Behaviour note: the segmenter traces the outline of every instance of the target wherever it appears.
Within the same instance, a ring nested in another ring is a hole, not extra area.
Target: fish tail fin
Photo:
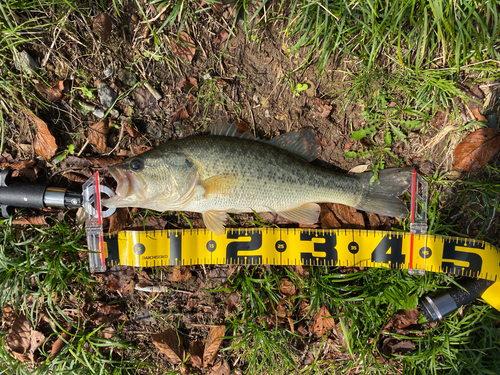
[[[356,208],[365,211],[387,216],[402,218],[408,217],[408,210],[406,205],[399,197],[408,189],[412,182],[413,168],[409,167],[405,168],[396,168],[378,171],[379,181],[375,181],[370,185],[372,173],[364,173],[356,176],[363,185],[362,190],[362,197]]]

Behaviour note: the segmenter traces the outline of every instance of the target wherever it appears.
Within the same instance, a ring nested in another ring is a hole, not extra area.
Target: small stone
[[[203,75],[202,78],[205,82],[206,81],[212,79],[212,76],[208,73],[207,73]]]
[[[135,75],[131,70],[127,69],[120,69],[117,74],[118,79],[123,83],[128,86],[131,87],[135,85],[138,81]]]
[[[266,118],[270,118],[271,116],[269,110],[266,109],[264,112],[264,114]]]
[[[97,109],[96,107],[92,113],[97,117],[100,118],[104,118],[106,112],[105,111],[105,110],[99,107],[97,107]]]
[[[98,86],[98,93],[101,104],[106,107],[111,107],[117,99],[118,95],[108,86],[105,83],[101,82]]]
[[[162,128],[154,124],[148,124],[146,130],[147,135],[152,138],[154,139],[158,139],[161,138],[162,134]]]
[[[36,72],[40,69],[40,65],[25,51],[24,50],[17,54],[14,54],[14,60],[15,66],[18,70],[23,72],[29,75],[31,75]]]
[[[135,102],[131,99],[127,97],[123,99],[123,103],[124,105],[133,107],[135,104]]]
[[[112,116],[110,117],[117,118],[121,115],[120,114],[119,111],[113,108],[114,109],[111,109],[109,113]]]
[[[309,97],[315,97],[316,92],[316,88],[314,83],[312,81],[308,80],[307,79],[305,83],[309,86],[308,87],[305,91],[306,95]]]
[[[107,78],[112,76],[112,75],[116,74],[116,70],[113,66],[109,66],[105,68],[103,72],[105,77]]]
[[[86,115],[89,113],[94,111],[96,107],[95,105],[82,101],[74,99],[72,102],[72,103],[76,108],[78,110],[84,115]]]

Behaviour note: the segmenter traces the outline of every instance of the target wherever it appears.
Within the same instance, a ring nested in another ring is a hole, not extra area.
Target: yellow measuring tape
[[[491,305],[500,310],[500,270],[500,252],[487,242],[463,238],[397,232],[347,229],[329,230],[294,228],[240,228],[226,230],[225,234],[218,236],[205,229],[146,231],[123,231],[114,236],[105,237],[104,256],[107,265],[127,265],[137,267],[150,267],[167,265],[229,264],[312,265],[375,267],[424,270],[428,272],[443,272],[452,274],[491,280],[496,282],[481,296]]]

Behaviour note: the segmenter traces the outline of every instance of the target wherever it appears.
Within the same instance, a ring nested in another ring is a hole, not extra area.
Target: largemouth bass
[[[379,172],[379,182],[370,183],[372,173],[364,173],[356,175],[342,175],[315,167],[308,163],[318,157],[319,147],[314,140],[315,132],[311,130],[284,134],[269,141],[262,141],[247,133],[239,134],[235,125],[220,123],[213,126],[211,135],[186,138],[167,142],[155,148],[109,168],[111,174],[117,181],[116,196],[102,201],[106,207],[138,207],[161,211],[169,210],[198,212],[202,213],[204,223],[208,229],[218,235],[223,234],[227,213],[264,212],[275,212],[289,220],[305,224],[312,224],[318,221],[320,207],[317,202],[341,203],[358,209],[383,215],[404,218],[408,213],[406,206],[398,197],[404,193],[410,185],[412,168],[389,169]]]

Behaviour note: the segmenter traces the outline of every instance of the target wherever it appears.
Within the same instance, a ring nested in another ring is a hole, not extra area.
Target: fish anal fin
[[[202,185],[205,190],[204,198],[206,198],[213,194],[219,194],[226,195],[232,193],[236,187],[237,183],[236,175],[232,174],[220,174],[222,175],[217,175],[207,179],[202,182]]]
[[[225,222],[228,216],[226,212],[220,211],[210,210],[212,211],[207,211],[202,213],[203,221],[206,227],[216,235],[220,235],[224,234],[225,226]]]
[[[278,214],[286,219],[302,224],[313,224],[317,222],[320,214],[321,209],[319,205],[315,203],[307,203],[301,206],[290,210],[277,212]]]
[[[313,129],[305,129],[298,132],[285,133],[272,139],[268,143],[293,153],[303,158],[307,161],[311,161],[318,158],[320,151],[319,144],[315,138],[316,134]]]

